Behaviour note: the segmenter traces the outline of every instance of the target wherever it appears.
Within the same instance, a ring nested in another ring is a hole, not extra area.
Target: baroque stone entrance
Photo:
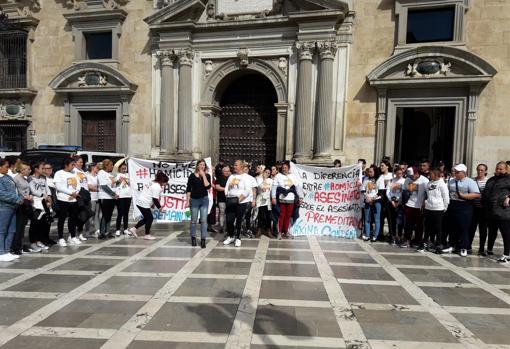
[[[276,156],[277,116],[275,105],[277,98],[274,88],[269,80],[261,74],[251,74],[238,77],[226,88],[221,98],[220,130],[219,134],[220,142],[220,157],[231,165],[237,159],[249,159],[254,162],[269,165],[275,162]]]

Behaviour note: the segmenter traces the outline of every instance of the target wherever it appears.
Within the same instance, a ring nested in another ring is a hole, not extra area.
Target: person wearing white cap
[[[467,169],[466,165],[462,164],[457,164],[453,169],[453,176],[448,182],[448,187],[450,195],[450,204],[447,213],[449,221],[450,231],[449,247],[442,251],[448,253],[454,249],[459,250],[462,257],[466,257],[468,253],[470,227],[473,218],[474,206],[474,200],[480,198],[480,192],[475,181],[466,175]]]

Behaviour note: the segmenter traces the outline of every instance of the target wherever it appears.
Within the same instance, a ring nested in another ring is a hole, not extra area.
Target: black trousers
[[[268,208],[268,206],[260,206],[258,209],[258,213],[257,217],[258,223],[258,228],[263,229],[270,229],[271,227],[271,212]]]
[[[470,229],[469,244],[468,249],[472,249],[472,243],[474,239],[476,233],[477,227],[479,230],[480,246],[484,246],[487,238],[488,228],[486,219],[483,208],[475,206],[473,214],[473,217]],[[483,247],[479,249],[483,252]]]
[[[442,230],[444,211],[425,210],[425,238],[422,240],[425,242],[429,241],[435,244],[441,244],[442,238]]]
[[[497,229],[499,229],[501,233],[503,239],[504,249],[503,254],[508,257],[510,256],[510,220],[493,220],[490,225],[492,230],[492,231],[497,233]]]
[[[498,229],[498,225],[493,221],[489,221],[488,224],[488,232],[487,247],[487,251],[488,251],[492,252],[493,250],[494,245],[497,238]],[[487,236],[480,236],[480,251],[484,251],[485,243]]]
[[[472,203],[454,200],[452,200],[448,208],[448,214],[450,234],[450,244],[452,247],[456,247],[460,249],[468,249],[469,245],[469,235],[471,224],[473,217],[474,206]]]
[[[121,225],[123,222],[123,230],[126,230],[128,227],[128,221],[129,211],[131,204],[132,199],[130,198],[119,198],[117,201],[117,211],[116,226],[116,230],[120,230],[121,229]]]
[[[240,240],[241,232],[242,221],[245,216],[246,211],[247,203],[242,203],[244,204],[227,205],[226,209],[227,231],[229,237],[235,237]]]
[[[251,204],[247,204],[246,207],[245,219],[246,221],[246,228],[247,230],[251,230],[251,220],[252,208]]]
[[[116,204],[116,200],[112,199],[101,199],[100,201],[102,216],[100,226],[100,234],[101,234],[105,235],[109,233],[111,219]]]
[[[22,205],[17,208],[16,213],[16,231],[11,244],[11,250],[18,251],[22,249],[23,245],[23,241],[25,233],[25,228],[28,222],[28,212],[26,206]]]
[[[58,214],[58,220],[57,225],[58,235],[59,239],[63,239],[63,236],[65,220],[68,219],[68,229],[71,237],[76,237],[76,230],[78,222],[78,218],[79,208],[77,202],[67,202],[58,200],[58,205],[59,209]]]
[[[147,208],[144,208],[137,205],[137,207],[140,211],[143,217],[136,225],[135,228],[137,229],[145,225],[145,234],[148,235],[150,234],[150,230],[153,222],[153,215],[151,209]]]
[[[46,217],[46,216],[41,217],[41,219],[38,219],[40,211],[36,211],[36,214],[31,221],[29,229],[29,235],[30,243],[42,242],[49,239],[46,234],[47,231],[49,234],[50,226]]]

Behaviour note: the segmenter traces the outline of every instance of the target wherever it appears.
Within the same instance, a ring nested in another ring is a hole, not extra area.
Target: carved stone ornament
[[[162,50],[157,52],[156,54],[159,59],[162,66],[169,66],[173,67],[173,66],[176,56],[175,52],[172,50]]]
[[[0,103],[0,117],[7,119],[23,119],[27,117],[25,103],[18,100],[2,100]]]
[[[213,61],[209,60],[205,60],[207,61],[204,61],[204,77],[207,78],[212,72],[214,70]]]
[[[216,14],[215,5],[214,1],[210,0],[208,4],[207,3],[207,8],[206,12],[207,16],[207,20],[214,20]]]
[[[451,63],[449,62],[445,63],[442,59],[430,59],[421,59],[417,60],[412,63],[408,64],[405,74],[410,77],[423,77],[427,78],[432,77],[446,76],[451,70]]]
[[[160,9],[169,5],[175,1],[171,0],[156,0],[156,8]]]
[[[298,41],[297,43],[296,41],[296,46],[300,60],[312,60],[313,55],[315,48],[315,42],[306,42],[308,41],[302,42]]]
[[[318,42],[317,43],[317,49],[319,53],[320,58],[323,59],[334,59],[335,56],[338,48],[338,43],[334,41],[320,41]]]
[[[249,64],[249,60],[248,58],[249,54],[249,50],[246,48],[240,48],[237,55],[239,59],[239,63],[241,67],[247,67]]]
[[[83,76],[78,77],[78,86],[81,87],[91,87],[99,86],[103,87],[107,85],[108,81],[107,76],[106,76],[99,72],[87,72],[82,75]]]
[[[182,49],[180,50],[176,50],[174,51],[179,60],[179,64],[182,65],[187,65],[192,66],[193,62],[194,52],[190,49]]]
[[[67,0],[68,4],[73,7],[73,9],[78,11],[88,9],[90,5],[90,7],[102,7],[106,9],[112,10],[117,9],[124,5],[129,0]]]
[[[288,62],[286,57],[280,57],[279,59],[278,66],[279,70],[286,76],[287,76],[288,70]]]

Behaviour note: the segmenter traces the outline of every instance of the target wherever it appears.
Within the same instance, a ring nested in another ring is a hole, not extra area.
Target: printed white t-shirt
[[[144,188],[137,200],[136,205],[141,206],[139,207],[150,209],[153,205],[153,199],[160,199],[161,191],[162,193],[162,188],[160,184],[155,182],[153,182],[148,188]]]

